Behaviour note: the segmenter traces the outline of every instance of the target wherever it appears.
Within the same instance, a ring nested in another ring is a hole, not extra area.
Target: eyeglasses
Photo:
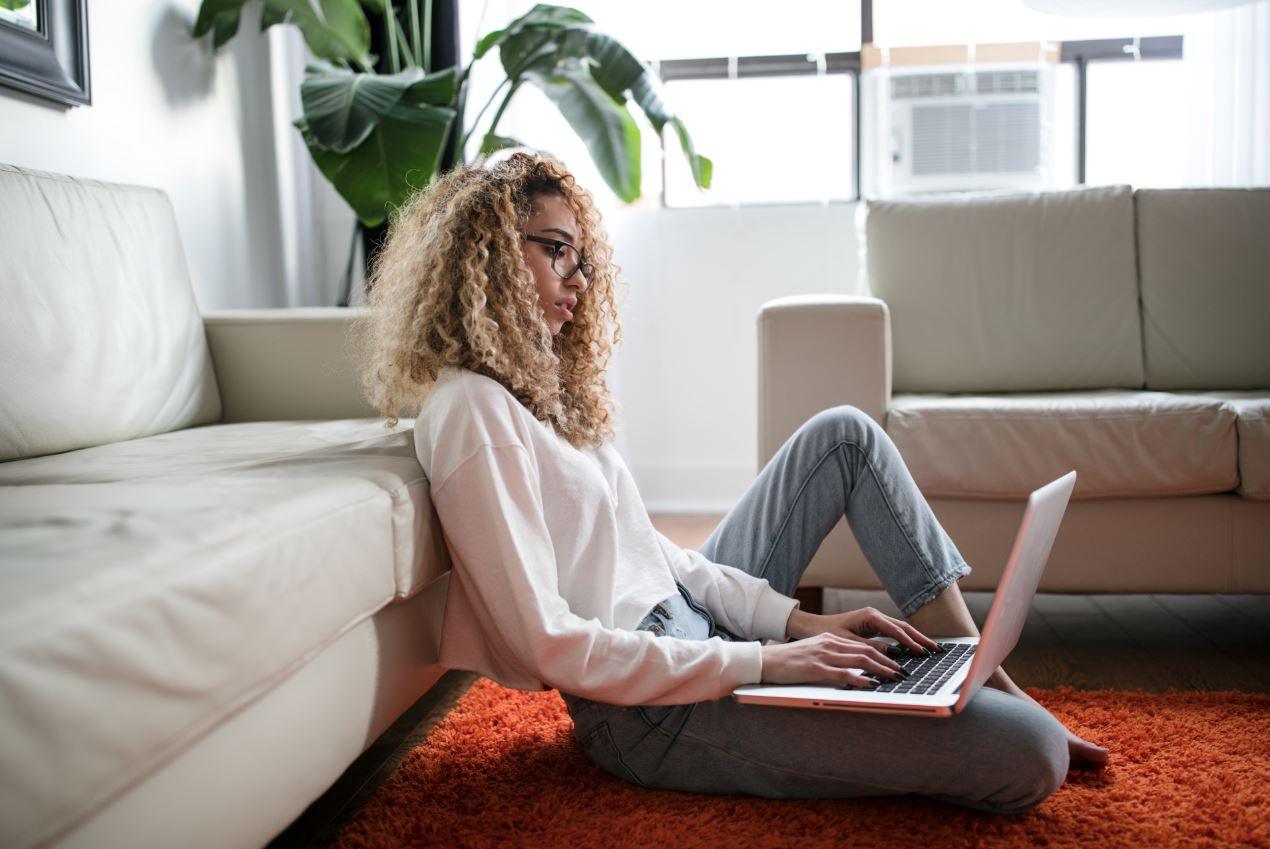
[[[580,252],[572,244],[556,239],[531,235],[525,235],[527,240],[542,244],[551,246],[552,269],[563,279],[568,281],[580,268],[585,279],[590,280],[593,272],[593,265],[585,261]]]

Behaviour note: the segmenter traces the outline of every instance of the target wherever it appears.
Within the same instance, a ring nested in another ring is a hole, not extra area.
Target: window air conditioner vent
[[[914,105],[911,112],[912,130],[911,174],[915,177],[972,173],[1001,173],[1034,171],[1040,164],[1040,126],[1039,103],[1032,102],[966,103],[943,105]]]
[[[963,93],[963,85],[964,75],[960,73],[930,73],[896,77],[891,80],[891,98],[896,100],[957,95]]]
[[[976,91],[980,94],[1010,94],[1029,93],[1034,94],[1039,92],[1039,76],[1036,71],[1022,70],[1011,70],[1007,71],[988,71],[975,74]]]

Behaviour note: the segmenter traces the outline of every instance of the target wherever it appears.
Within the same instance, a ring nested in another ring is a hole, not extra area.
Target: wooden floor
[[[1065,685],[1080,689],[1201,690],[1235,690],[1270,693],[1270,596],[1228,595],[1076,595],[1041,594],[1036,597],[1019,643],[1003,666],[1019,686],[1048,688]],[[355,763],[325,795],[314,802],[296,822],[268,845],[267,849],[326,849],[342,827],[478,677],[470,673],[450,671]],[[722,516],[652,516],[656,527],[683,548],[697,548]],[[899,612],[884,592],[826,589],[823,613],[833,613],[871,605],[895,617]],[[992,600],[991,592],[965,592],[967,604],[978,627],[982,627]]]
[[[1270,596],[1234,595],[1037,595],[1018,644],[1004,665],[1008,674],[1022,687],[1053,687],[1065,685],[1083,689],[1111,688],[1156,691],[1175,689],[1270,692]],[[653,516],[656,527],[683,548],[697,548],[707,537],[723,516]],[[883,591],[825,590],[823,613],[839,612],[871,605],[897,618],[900,612]],[[982,628],[992,600],[992,592],[964,592],[964,597],[978,628]]]

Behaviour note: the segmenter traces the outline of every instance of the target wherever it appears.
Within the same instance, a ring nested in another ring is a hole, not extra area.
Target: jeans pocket
[[[675,581],[681,595],[690,608],[696,611],[707,623],[709,627],[708,633],[712,635],[715,633],[716,623],[712,614],[702,605],[698,603],[693,599],[689,590],[681,582]]]
[[[636,706],[636,714],[652,729],[659,729],[667,719],[674,715],[676,708],[683,707],[678,705],[657,705],[653,706]]]
[[[613,737],[608,720],[602,720],[595,725],[581,742],[581,747],[589,759],[607,773],[644,787],[648,787],[628,765]]]
[[[697,703],[684,704],[637,706],[634,711],[650,730],[659,732],[669,738],[671,743],[675,742],[696,708]]]

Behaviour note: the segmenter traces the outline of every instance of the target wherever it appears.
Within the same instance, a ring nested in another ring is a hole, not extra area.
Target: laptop
[[[999,586],[980,637],[933,638],[945,650],[932,656],[894,657],[911,676],[901,681],[877,678],[867,687],[851,686],[747,684],[733,690],[735,700],[748,704],[827,709],[875,713],[946,717],[960,712],[1016,645],[1076,480],[1074,470],[1031,493]],[[893,638],[876,638],[873,642],[897,645]],[[866,674],[856,667],[850,672]]]

